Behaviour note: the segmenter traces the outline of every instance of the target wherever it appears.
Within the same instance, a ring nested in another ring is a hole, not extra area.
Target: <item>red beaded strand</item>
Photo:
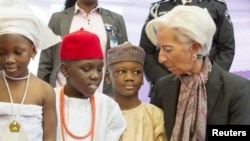
[[[81,136],[73,134],[69,129],[66,124],[65,116],[64,95],[64,86],[61,90],[60,95],[60,113],[61,125],[61,129],[63,141],[65,141],[65,137],[64,130],[73,138],[78,139],[83,139],[89,136],[91,136],[91,141],[93,141],[94,137],[94,133],[95,119],[95,101],[94,96],[90,96],[90,100],[92,113],[92,121],[90,130],[86,134]]]

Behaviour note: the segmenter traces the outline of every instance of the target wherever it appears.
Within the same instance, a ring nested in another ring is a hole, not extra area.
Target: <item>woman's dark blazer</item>
[[[207,124],[226,125],[224,124],[250,125],[250,81],[246,79],[231,73],[223,70],[215,63],[213,63],[212,71],[206,84],[207,96],[208,111],[207,120]],[[169,138],[171,137],[172,131],[174,126],[178,99],[180,87],[180,82],[177,76],[170,74],[158,80],[152,96],[150,103],[151,103],[163,109],[164,112],[165,126],[166,131]]]

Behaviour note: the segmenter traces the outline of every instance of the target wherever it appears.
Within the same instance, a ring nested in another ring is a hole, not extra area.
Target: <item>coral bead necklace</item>
[[[90,96],[90,100],[91,106],[92,116],[91,127],[89,131],[84,135],[76,135],[70,131],[67,125],[65,118],[65,109],[64,92],[65,87],[63,87],[60,92],[60,113],[61,127],[62,137],[63,141],[67,141],[65,139],[65,135],[64,131],[66,131],[68,135],[75,139],[83,139],[88,137],[91,136],[91,141],[93,141],[94,137],[94,133],[95,119],[95,101],[94,96]]]

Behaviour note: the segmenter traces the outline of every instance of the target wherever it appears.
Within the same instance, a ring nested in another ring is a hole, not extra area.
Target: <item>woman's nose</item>
[[[159,63],[163,63],[167,61],[167,56],[166,55],[162,53],[162,51],[159,52],[158,61]]]

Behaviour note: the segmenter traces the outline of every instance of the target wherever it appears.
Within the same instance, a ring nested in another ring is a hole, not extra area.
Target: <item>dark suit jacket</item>
[[[213,63],[213,67],[209,78],[206,85],[207,95],[208,111],[207,120],[207,124],[215,124],[219,125],[232,124],[237,124],[241,125],[246,124],[250,125],[250,81],[246,79],[230,73],[221,69],[216,63]],[[166,132],[170,139],[172,132],[174,126],[178,99],[180,87],[180,82],[177,76],[171,74],[162,78],[157,82],[153,93],[151,99],[151,103],[163,109],[164,111],[165,126]]]
[[[42,51],[40,55],[40,57],[38,69],[37,76],[43,80],[49,83],[54,87],[56,81],[57,75],[60,70],[59,48],[60,44],[57,45]],[[57,12],[53,14],[49,22],[49,26],[53,31],[56,35],[60,35],[62,37],[69,33],[70,25],[71,27],[71,22],[73,18],[75,7],[73,6],[61,12]],[[99,9],[104,22],[105,23],[112,25],[112,27],[118,40],[118,44],[120,44],[128,40],[127,33],[124,20],[122,16],[118,14],[103,8]],[[104,90],[107,94],[111,91],[108,87],[106,83],[104,85]],[[109,41],[106,48],[108,49],[110,48],[109,43]],[[108,34],[107,37],[109,38]]]

